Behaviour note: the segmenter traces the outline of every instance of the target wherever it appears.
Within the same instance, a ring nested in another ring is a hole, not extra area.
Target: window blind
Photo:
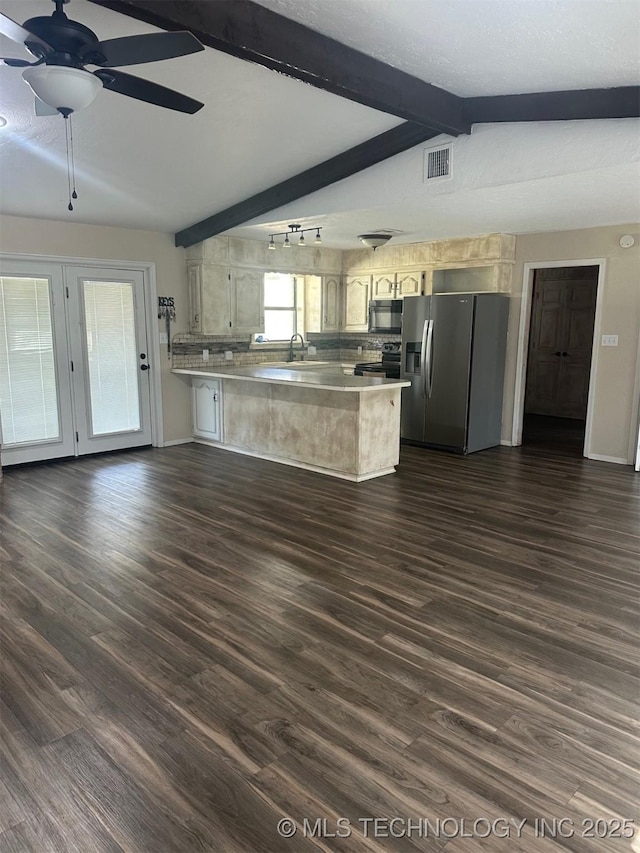
[[[138,392],[139,368],[136,338],[133,287],[131,283],[84,280],[83,285],[83,296],[92,426],[92,435],[98,435],[139,429],[141,425]]]
[[[57,387],[54,356],[50,290],[48,279],[20,277],[0,277],[0,412],[4,445],[53,440],[60,438]]]

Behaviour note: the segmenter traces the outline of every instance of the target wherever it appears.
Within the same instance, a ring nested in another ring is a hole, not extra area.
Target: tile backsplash
[[[274,343],[251,348],[249,337],[234,339],[229,337],[188,334],[176,334],[172,340],[172,367],[177,368],[188,368],[203,369],[224,364],[242,366],[268,362],[286,361],[290,348],[288,343]],[[398,335],[370,335],[366,333],[333,333],[309,333],[305,341],[305,359],[323,361],[340,361],[350,363],[376,361],[380,360],[382,343],[398,340]],[[309,357],[307,349],[310,344],[316,347],[316,354]],[[225,359],[224,351],[231,351],[233,355],[231,362]],[[209,360],[205,362],[202,355],[205,349],[209,351]],[[362,352],[358,353],[358,347],[362,347]],[[296,350],[300,347],[297,341]]]

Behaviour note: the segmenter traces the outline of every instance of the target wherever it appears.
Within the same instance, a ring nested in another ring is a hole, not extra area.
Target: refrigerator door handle
[[[423,333],[422,350],[421,362],[422,360],[422,374],[424,395],[427,399],[431,397],[433,376],[433,367],[432,363],[433,355],[433,320],[425,321]]]
[[[428,373],[426,368],[428,345],[428,332],[430,325],[430,321],[425,320],[423,326],[421,345],[420,364],[420,368],[422,391],[424,396],[428,397]]]
[[[434,368],[433,355],[433,345],[434,323],[433,318],[429,322],[429,331],[427,344],[428,348],[428,361],[429,365],[428,380],[428,397],[432,397],[433,385],[433,372]]]

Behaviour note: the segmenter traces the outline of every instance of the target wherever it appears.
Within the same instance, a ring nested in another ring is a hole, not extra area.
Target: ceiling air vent
[[[425,150],[424,182],[447,179],[451,177],[451,145]]]

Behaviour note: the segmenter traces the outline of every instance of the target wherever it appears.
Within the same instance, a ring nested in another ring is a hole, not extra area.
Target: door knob
[[[553,354],[558,357],[561,356],[561,352],[559,351],[557,351]]]
[[[142,364],[140,367],[141,370],[145,371],[150,369],[150,365],[146,364]]]
[[[563,357],[565,357],[569,356],[569,353],[565,351],[563,351],[562,354]]]
[[[140,357],[141,361],[142,360],[146,359],[146,353],[140,353],[139,357]]]

